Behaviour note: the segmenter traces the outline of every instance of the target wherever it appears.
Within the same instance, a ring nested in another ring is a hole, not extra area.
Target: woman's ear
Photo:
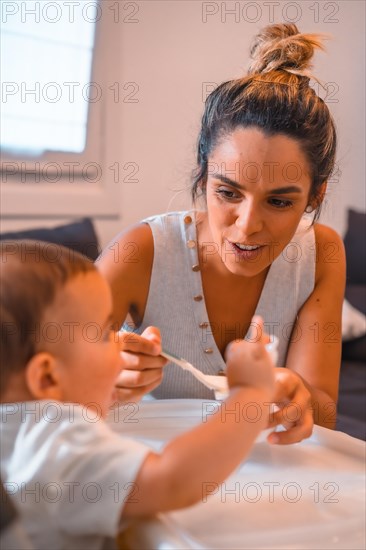
[[[324,181],[318,188],[317,193],[310,201],[308,206],[311,206],[312,210],[314,210],[318,208],[322,203],[324,199],[325,193],[326,195],[327,185],[327,181]]]
[[[35,399],[49,399],[62,400],[62,389],[60,383],[55,357],[46,352],[39,352],[31,358],[26,367],[26,383],[29,391]]]

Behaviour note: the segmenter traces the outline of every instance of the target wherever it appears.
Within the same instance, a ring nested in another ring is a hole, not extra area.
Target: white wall
[[[114,47],[120,49],[121,67],[116,66],[116,74],[122,86],[127,85],[122,94],[114,139],[120,140],[117,160],[125,169],[122,173],[124,180],[133,168],[137,171],[132,178],[137,182],[119,181],[120,215],[118,219],[96,220],[97,230],[104,245],[119,230],[151,214],[188,207],[190,203],[189,192],[190,174],[195,162],[195,148],[200,118],[203,108],[203,91],[208,83],[217,83],[244,74],[248,63],[248,49],[253,35],[262,27],[272,22],[297,19],[296,23],[302,32],[328,32],[334,37],[326,43],[327,53],[316,53],[313,73],[326,83],[334,83],[334,98],[337,102],[328,104],[335,118],[339,134],[338,164],[342,172],[338,182],[331,183],[323,220],[343,234],[346,224],[346,211],[349,206],[364,211],[365,205],[365,2],[356,0],[329,2],[300,1],[296,2],[276,1],[247,2],[156,1],[149,1],[123,2],[119,23],[119,38]],[[3,229],[40,225],[37,221],[5,220]],[[129,103],[129,94],[138,87],[138,91],[132,98],[139,102]],[[41,222],[51,224],[52,219]]]

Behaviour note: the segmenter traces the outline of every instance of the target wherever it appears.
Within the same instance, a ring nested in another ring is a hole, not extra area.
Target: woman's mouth
[[[246,244],[228,241],[227,242],[229,245],[231,250],[233,250],[235,254],[238,259],[247,260],[255,260],[260,258],[264,245],[254,244]]]
[[[240,248],[240,250],[246,250],[250,251],[259,249],[260,247],[260,245],[246,245],[238,243],[234,243],[236,247]]]

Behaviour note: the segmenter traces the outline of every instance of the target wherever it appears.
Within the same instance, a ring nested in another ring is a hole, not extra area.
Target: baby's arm
[[[197,502],[205,496],[206,482],[221,484],[246,456],[260,431],[266,427],[269,414],[269,403],[272,399],[274,391],[274,367],[264,347],[264,331],[260,342],[254,343],[242,341],[230,344],[226,353],[228,382],[231,389],[230,395],[218,411],[211,418],[194,429],[178,437],[168,444],[161,454],[150,453],[141,468],[135,484],[139,493],[134,493],[134,502],[127,501],[123,511],[123,517],[144,516],[188,506]],[[247,417],[247,403],[254,403],[258,418],[254,421]]]

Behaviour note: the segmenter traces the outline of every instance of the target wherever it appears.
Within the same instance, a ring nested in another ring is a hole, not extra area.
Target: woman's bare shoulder
[[[145,223],[140,223],[119,233],[105,248],[96,262],[97,267],[109,283],[112,291],[116,321],[120,322],[125,320],[127,314],[133,310],[138,313],[139,317],[143,316],[149,288],[154,254],[154,245],[153,236],[149,225]]]
[[[337,231],[332,228],[331,227],[324,224],[319,223],[315,223],[314,225],[314,229],[317,240],[328,240],[330,243],[331,241],[338,242],[342,242],[341,236],[337,233]]]
[[[99,268],[103,270],[110,268],[117,269],[122,271],[130,267],[141,268],[152,260],[154,249],[153,236],[149,225],[145,223],[139,223],[121,232],[112,239],[104,249],[96,262]]]
[[[343,241],[339,234],[335,230],[328,226],[316,223],[314,226],[317,256],[317,265],[316,276],[317,280],[332,277],[339,277],[343,279],[345,276],[345,264],[346,266],[345,251]]]

